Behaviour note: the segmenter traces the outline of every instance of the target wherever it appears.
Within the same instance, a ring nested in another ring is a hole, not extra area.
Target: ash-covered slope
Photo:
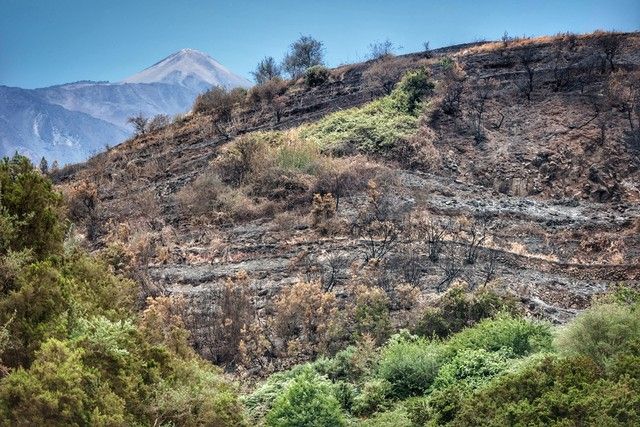
[[[90,155],[103,150],[106,145],[114,146],[132,134],[126,122],[128,117],[140,113],[147,116],[160,114],[175,115],[189,110],[197,94],[216,85],[230,88],[251,85],[248,81],[234,74],[204,53],[185,48],[137,74],[117,83],[85,81],[30,90],[17,88],[3,87],[0,96],[0,122],[5,124],[1,130],[0,156],[10,155],[17,151],[37,161],[43,156],[50,161],[57,160],[61,165],[86,160]]]
[[[289,82],[276,108],[264,101],[248,102],[236,110],[227,135],[216,131],[210,115],[196,113],[169,127],[129,141],[56,178],[70,194],[85,185],[97,187],[96,209],[84,220],[96,238],[90,243],[95,249],[109,244],[115,231],[124,231],[120,242],[135,253],[140,242],[147,244],[136,268],[146,277],[149,292],[166,291],[188,297],[196,319],[206,323],[227,278],[246,271],[259,309],[268,308],[283,288],[301,280],[326,280],[341,297],[373,267],[380,280],[376,283],[394,298],[395,286],[409,280],[426,300],[457,280],[472,287],[490,282],[517,295],[531,313],[563,323],[589,304],[594,296],[616,283],[640,284],[640,187],[640,158],[621,104],[601,104],[611,82],[631,83],[640,69],[640,34],[618,34],[619,49],[614,60],[615,70],[602,66],[604,35],[598,33],[575,37],[549,37],[517,42],[458,47],[389,58],[385,70],[427,69],[435,85],[413,135],[384,152],[355,153],[346,149],[334,155],[346,164],[339,174],[314,175],[313,168],[282,168],[261,157],[254,181],[226,185],[218,175],[226,165],[239,141],[270,144],[277,139],[254,131],[294,128],[337,111],[344,113],[384,95],[367,76],[377,62],[354,64],[331,70],[329,80],[309,89],[302,80]],[[446,232],[441,259],[429,259],[427,240],[410,232],[411,224],[402,223],[397,245],[381,263],[372,267],[362,260],[367,241],[347,231],[366,198],[369,164],[382,170],[376,179],[393,203],[417,217],[433,220],[433,224],[458,224],[457,229],[485,221],[489,230],[480,242],[456,237],[453,227]],[[324,235],[313,226],[313,194],[325,190],[344,176],[346,185],[334,216],[348,226]],[[456,112],[446,113],[442,108],[446,84],[461,86]],[[527,71],[522,63],[532,58],[533,90],[526,96]],[[205,215],[195,214],[184,200],[203,201]],[[470,249],[477,251],[477,260],[464,262],[459,252]],[[479,101],[484,101],[480,136],[475,128]],[[193,328],[195,344],[206,342],[200,329]],[[241,213],[224,223],[231,206]],[[285,136],[295,142],[296,129]],[[402,311],[393,307],[393,315],[400,319]],[[484,96],[482,87],[491,86]]]

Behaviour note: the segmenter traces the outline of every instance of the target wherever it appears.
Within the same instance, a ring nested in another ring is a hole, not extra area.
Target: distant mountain
[[[0,86],[0,156],[11,155],[17,151],[37,161],[44,156],[50,161],[57,160],[61,164],[83,161],[91,155],[104,149],[105,145],[116,145],[131,135],[131,129],[126,122],[128,117],[140,113],[149,116],[160,114],[174,114],[188,111],[197,95],[213,86],[220,86],[228,88],[251,86],[251,82],[234,74],[208,55],[193,49],[184,49],[171,55],[139,73],[116,83],[84,81],[36,89],[24,89]]]
[[[0,156],[9,156],[17,152],[26,155],[36,162],[43,156],[51,161],[56,160],[62,164],[83,161],[91,155],[104,149],[106,145],[113,145],[123,140],[130,134],[129,130],[81,112],[67,110],[61,106],[49,103],[39,97],[33,90],[29,90],[0,86]]]
[[[163,83],[183,86],[200,92],[212,86],[220,86],[228,88],[239,87],[251,87],[251,82],[234,74],[207,54],[193,49],[184,49],[171,55],[139,73],[122,81],[126,83]]]

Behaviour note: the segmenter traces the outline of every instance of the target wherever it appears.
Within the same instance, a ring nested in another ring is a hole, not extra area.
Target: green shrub
[[[328,81],[330,75],[330,71],[325,67],[321,65],[316,65],[307,69],[305,73],[305,82],[307,86],[312,87],[320,86],[321,85]]]
[[[333,380],[343,380],[358,384],[361,380],[369,375],[375,366],[378,356],[374,348],[372,341],[366,340],[361,340],[357,346],[350,346],[343,350],[337,353],[330,359],[320,358],[320,364],[317,360],[313,365],[317,371]]]
[[[483,385],[495,376],[504,372],[511,365],[510,354],[504,351],[490,352],[483,349],[475,350],[463,350],[441,367],[433,384],[433,389],[441,389],[454,384],[466,383],[473,388]]]
[[[65,227],[62,220],[62,196],[54,190],[49,179],[37,171],[26,157],[16,155],[13,159],[5,158],[0,160],[0,229],[2,236],[0,240],[0,255],[4,255],[7,249],[18,251],[29,248],[38,258],[42,259],[48,255],[61,250]]]
[[[487,387],[483,388],[464,401],[452,424],[458,426],[495,425],[636,425],[640,422],[640,380],[625,375],[615,379],[602,378],[600,368],[592,361],[583,357],[560,359],[548,357],[512,374],[499,377]]]
[[[408,417],[412,426],[425,426],[429,420],[433,418],[433,414],[430,406],[428,397],[422,396],[414,397],[405,400],[402,404],[405,408]]]
[[[444,57],[438,61],[438,65],[444,69],[446,70],[451,69],[454,65],[454,60],[450,57],[446,56]]]
[[[50,340],[41,350],[38,358],[29,371],[19,369],[4,379],[0,386],[0,399],[3,411],[2,418],[8,425],[12,423],[20,423],[36,425],[46,425],[52,422],[56,425],[85,425],[89,423],[91,411],[90,402],[91,398],[82,387],[83,382],[89,380],[92,376],[81,364],[82,351],[73,350],[63,343],[57,340]],[[55,418],[51,420],[50,415],[55,413]],[[117,411],[123,408],[112,408]]]
[[[444,338],[478,322],[483,319],[493,317],[502,311],[516,315],[518,311],[515,299],[508,297],[504,297],[490,291],[484,291],[476,293],[469,293],[460,288],[456,287],[448,291],[438,303],[437,307],[427,309],[414,329],[414,333],[430,338],[435,337]]]
[[[383,344],[390,336],[392,330],[389,309],[389,299],[384,291],[378,288],[362,290],[356,297],[355,315],[354,319],[355,325],[355,333],[360,336],[368,335],[375,339],[376,343],[379,345]]]
[[[250,421],[254,423],[258,423],[265,418],[272,408],[277,398],[287,387],[289,383],[295,376],[298,371],[294,370],[272,374],[265,381],[251,393],[242,397],[242,402],[244,405]]]
[[[306,368],[291,381],[277,398],[266,418],[267,425],[272,426],[285,427],[324,426],[329,427],[345,425],[345,420],[338,401],[334,395],[333,388],[330,382],[319,376],[312,369]]]
[[[333,113],[317,122],[301,130],[301,138],[308,138],[318,144],[321,148],[333,151],[339,154],[352,152],[357,149],[367,152],[378,152],[388,150],[410,136],[417,127],[417,117],[397,110],[391,99],[387,97],[372,102],[364,106]]]
[[[615,355],[626,351],[631,343],[640,339],[640,310],[634,306],[615,304],[607,304],[591,308],[582,313],[572,322],[562,329],[555,343],[561,353],[568,355],[588,357],[604,367]]]
[[[417,130],[419,108],[425,97],[430,93],[433,86],[425,70],[418,70],[407,73],[390,95],[372,102],[364,106],[338,112],[331,114],[317,122],[302,129],[300,135],[304,139],[308,138],[313,141],[321,148],[330,150],[338,154],[349,153],[357,149],[366,152],[385,152],[405,140]]]
[[[404,398],[423,394],[428,390],[436,377],[442,361],[442,351],[439,345],[420,338],[412,340],[402,339],[393,340],[382,350],[376,375],[391,384],[391,396],[398,398]]]
[[[360,427],[412,427],[413,425],[408,416],[406,409],[402,405],[398,405],[395,409],[384,412],[380,412],[375,414],[369,419],[359,421],[357,425]]]
[[[356,395],[353,401],[353,413],[360,416],[367,415],[383,410],[388,407],[389,403],[388,397],[391,390],[391,384],[385,380],[377,379],[373,379],[366,382],[362,387],[360,393]]]
[[[416,114],[425,98],[430,95],[435,86],[430,77],[426,69],[422,68],[417,70],[406,73],[393,91],[391,97],[395,103],[397,109],[412,114]]]
[[[165,339],[151,341],[136,322],[134,307],[137,290],[133,282],[112,275],[105,264],[76,249],[62,248],[62,218],[57,212],[59,196],[52,190],[51,183],[32,169],[29,162],[16,158],[0,163],[2,198],[0,227],[4,230],[22,230],[21,241],[14,234],[3,240],[0,255],[0,277],[4,291],[0,296],[0,368],[3,376],[0,380],[0,425],[151,425],[155,424],[236,426],[244,423],[236,394],[222,378],[217,369],[199,360],[190,349],[183,328],[172,335],[175,346],[169,348]],[[33,241],[43,245],[37,249],[30,246]]]
[[[243,414],[243,410],[236,393],[213,366],[196,359],[174,361],[172,365],[173,371],[171,376],[160,381],[153,391],[153,396],[150,402],[151,413],[149,418],[159,425],[194,426],[210,425],[215,426],[246,426]]]
[[[526,319],[503,315],[493,319],[485,319],[473,327],[465,329],[452,337],[446,344],[446,354],[452,356],[466,349],[482,349],[492,352],[501,350],[509,352],[518,357],[525,356],[540,351],[550,350],[552,338],[550,327],[547,323],[531,321]]]

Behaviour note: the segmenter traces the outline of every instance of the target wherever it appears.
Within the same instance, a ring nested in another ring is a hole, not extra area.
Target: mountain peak
[[[233,73],[206,53],[193,49],[185,48],[170,55],[155,64],[140,72],[123,80],[122,83],[164,83],[181,85],[200,91],[216,86],[231,88],[240,86],[247,87],[251,85],[249,81]]]

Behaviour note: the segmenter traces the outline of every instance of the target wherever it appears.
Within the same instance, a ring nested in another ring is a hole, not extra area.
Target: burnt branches
[[[373,260],[382,260],[397,243],[400,233],[400,229],[401,219],[399,214],[391,211],[391,206],[388,200],[384,198],[376,183],[373,180],[368,183],[367,200],[358,213],[357,217],[352,226],[352,233],[364,241],[365,245],[364,255],[366,263]]]
[[[471,124],[476,142],[481,142],[484,138],[484,117],[486,110],[486,104],[492,94],[495,90],[496,84],[492,79],[485,79],[480,82],[476,88],[472,97],[468,101],[468,106],[471,120]]]
[[[525,47],[519,51],[517,55],[520,64],[524,70],[525,80],[517,83],[517,84],[528,100],[531,100],[531,95],[534,89],[535,65],[536,58],[535,57],[535,51],[533,47]]]

